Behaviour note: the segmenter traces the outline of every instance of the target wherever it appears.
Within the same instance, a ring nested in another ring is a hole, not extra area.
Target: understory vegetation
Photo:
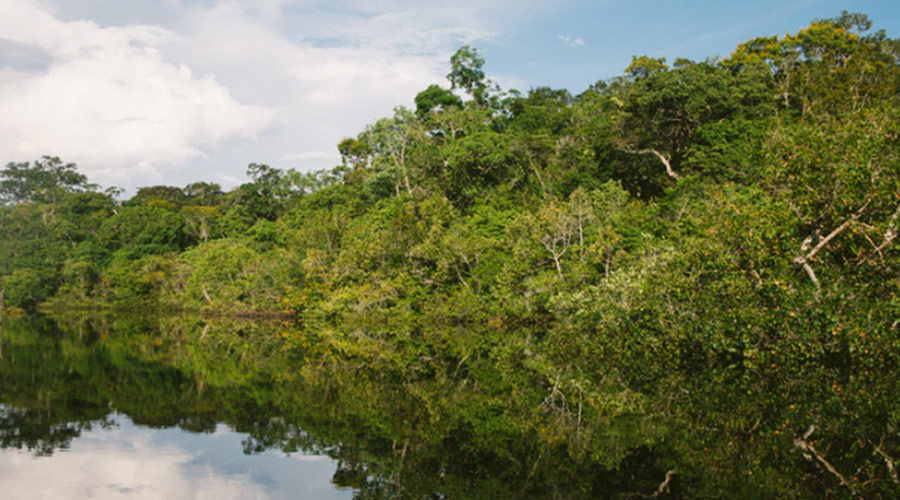
[[[390,418],[366,423],[393,443],[464,444],[453,456],[492,463],[481,471],[470,463],[456,463],[474,477],[507,468],[525,490],[543,474],[547,496],[588,496],[591,491],[632,491],[595,471],[633,470],[643,494],[688,498],[897,498],[900,437],[900,41],[872,31],[865,15],[844,13],[839,18],[816,21],[796,34],[749,40],[723,60],[699,62],[635,57],[623,76],[599,82],[579,94],[548,88],[505,92],[486,77],[477,50],[464,46],[452,57],[448,88],[433,84],[415,97],[415,110],[402,107],[339,144],[342,166],[309,174],[252,163],[248,182],[224,193],[215,183],[146,187],[121,203],[115,190],[101,191],[71,165],[53,157],[7,165],[0,175],[0,283],[8,307],[167,308],[224,314],[277,316],[290,325],[238,341],[278,352],[279,368],[264,367],[272,381],[295,365],[324,387],[326,374],[378,401],[357,409],[354,420],[384,415],[395,403],[417,418],[405,429]],[[404,448],[383,453],[430,478],[448,464],[412,458]]]

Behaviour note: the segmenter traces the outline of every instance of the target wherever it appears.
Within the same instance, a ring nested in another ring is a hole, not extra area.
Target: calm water
[[[896,467],[900,462],[900,354],[891,342],[862,354],[782,355],[760,371],[728,359],[713,373],[687,365],[666,379],[640,382],[646,388],[638,395],[609,389],[590,400],[568,386],[559,391],[534,378],[527,366],[480,364],[478,370],[461,368],[464,362],[399,364],[395,355],[404,345],[380,344],[366,353],[290,325],[181,316],[124,315],[6,318],[0,335],[0,499],[189,499],[580,498],[652,498],[666,480],[664,498],[900,498]],[[796,442],[805,441],[854,487],[850,488]],[[582,402],[590,413],[590,423],[581,422]]]
[[[9,499],[94,499],[117,498],[140,499],[345,499],[353,497],[352,489],[337,487],[332,481],[338,462],[326,456],[302,453],[286,454],[279,451],[268,451],[255,455],[243,454],[242,442],[247,436],[219,423],[212,432],[195,433],[176,428],[156,429],[136,424],[126,415],[111,413],[106,420],[80,432],[70,443],[51,452],[37,453],[33,450],[10,448],[0,450],[0,490]],[[2,405],[0,413],[7,422],[16,409]],[[2,432],[14,433],[17,429],[5,427]]]
[[[245,397],[239,388],[211,389],[182,369],[173,368],[175,358],[186,355],[185,346],[164,346],[157,328],[146,323],[127,321],[108,329],[75,321],[66,328],[47,317],[5,321],[0,364],[0,492],[8,499],[92,499],[115,498],[142,499],[346,499],[354,496],[354,488],[335,484],[335,473],[340,477],[341,460],[326,455],[327,446],[295,446],[309,435],[262,407],[224,408]],[[267,444],[267,437],[238,431],[223,418],[250,429],[280,429]],[[234,381],[213,371],[228,364],[214,362],[197,367],[227,384]],[[142,345],[155,346],[153,352],[143,351]],[[283,446],[285,438],[296,444]]]

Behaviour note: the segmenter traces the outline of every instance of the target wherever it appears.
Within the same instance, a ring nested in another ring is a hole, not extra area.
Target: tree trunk
[[[563,278],[563,274],[559,256],[555,251],[551,250],[551,253],[553,257],[558,274],[559,278],[561,279]]]
[[[404,182],[406,191],[409,196],[412,196],[412,192],[410,183],[408,175],[405,171],[405,168],[404,170]]]

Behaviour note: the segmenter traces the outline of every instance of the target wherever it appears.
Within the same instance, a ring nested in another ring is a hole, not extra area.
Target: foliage
[[[0,203],[7,204],[13,204],[25,202],[54,202],[59,200],[64,194],[74,192],[94,189],[96,186],[87,182],[86,176],[77,172],[75,164],[69,163],[64,163],[57,157],[45,156],[33,162],[8,163],[6,167],[0,174]]]

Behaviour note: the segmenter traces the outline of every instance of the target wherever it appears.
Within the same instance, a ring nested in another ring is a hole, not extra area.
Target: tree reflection
[[[657,385],[641,406],[603,421],[578,409],[579,401],[525,387],[514,377],[508,386],[484,366],[410,373],[336,352],[324,341],[304,347],[302,353],[284,340],[296,331],[283,324],[182,316],[129,318],[120,316],[37,318],[7,320],[0,374],[0,446],[46,455],[68,447],[83,431],[113,425],[115,411],[126,414],[137,424],[153,427],[176,427],[191,432],[212,433],[221,422],[244,434],[241,451],[251,455],[269,450],[330,456],[339,463],[332,480],[336,486],[355,489],[356,498],[683,498],[767,495],[795,490],[795,497],[845,498],[864,491],[866,498],[891,498],[897,490],[891,466],[900,453],[895,396],[900,389],[896,366],[846,368],[845,362],[776,364],[759,380],[726,369],[708,378],[694,376],[689,365]],[[817,425],[802,448],[794,428]],[[560,381],[558,394],[573,393]],[[510,386],[518,392],[502,398]],[[852,488],[842,485],[836,470]]]

